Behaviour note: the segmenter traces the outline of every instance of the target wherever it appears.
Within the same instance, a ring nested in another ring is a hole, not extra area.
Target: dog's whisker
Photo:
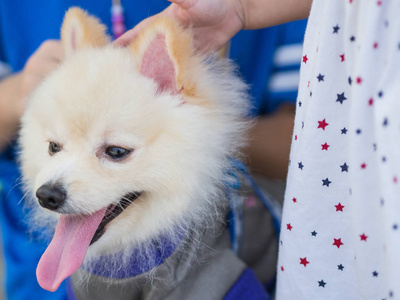
[[[19,176],[15,181],[14,185],[12,187],[8,192],[6,198],[7,200],[10,194],[13,190],[21,185],[25,184],[24,183],[22,180],[21,182],[22,176]]]
[[[28,190],[23,196],[18,203],[19,206],[21,202],[22,202],[29,192]]]

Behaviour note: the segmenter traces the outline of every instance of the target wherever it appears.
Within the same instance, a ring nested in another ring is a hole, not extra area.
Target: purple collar
[[[181,242],[184,236],[185,232],[182,231],[179,235],[179,238],[172,241],[166,236],[162,236],[156,239],[154,239],[141,246],[132,249],[131,254],[128,258],[123,259],[121,254],[115,254],[106,256],[102,256],[91,262],[89,266],[82,265],[83,269],[95,275],[108,278],[123,279],[134,277],[149,271],[160,265],[174,252]],[[115,262],[121,261],[121,265],[116,266]],[[115,270],[117,266],[117,271]]]

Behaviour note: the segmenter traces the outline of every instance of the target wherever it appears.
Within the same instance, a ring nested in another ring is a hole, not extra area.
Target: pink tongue
[[[93,237],[107,209],[105,208],[91,215],[61,215],[58,222],[54,237],[46,250],[40,260],[36,272],[38,282],[41,287],[49,291],[56,291],[63,280],[73,274],[82,264],[88,248]]]

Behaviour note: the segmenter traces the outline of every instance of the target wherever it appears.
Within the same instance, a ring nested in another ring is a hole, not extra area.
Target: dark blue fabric
[[[19,203],[23,195],[19,185],[15,186],[16,180],[21,176],[15,164],[13,150],[7,150],[0,155],[0,218],[5,260],[5,289],[8,299],[16,300],[29,299],[64,299],[66,294],[64,283],[55,293],[46,292],[39,287],[36,281],[35,271],[38,260],[46,247],[43,243],[32,241],[27,233],[27,226],[22,222],[26,217],[25,213]],[[71,6],[79,6],[85,8],[90,13],[96,16],[111,29],[111,17],[110,13],[111,1],[85,0],[59,0],[55,1],[41,0],[18,0],[14,1],[6,0],[0,0],[0,60],[9,64],[14,72],[20,71],[29,57],[45,39],[58,39],[60,35],[60,27],[65,11]],[[239,68],[245,81],[251,84],[251,92],[254,109],[252,114],[257,115],[273,111],[281,103],[287,101],[294,103],[296,99],[296,90],[290,95],[278,98],[265,92],[265,87],[274,69],[271,58],[275,50],[280,44],[301,42],[304,34],[304,29],[299,25],[289,26],[284,25],[279,27],[254,31],[243,31],[233,38],[231,48],[231,57],[239,63]],[[169,1],[151,0],[141,1],[121,0],[125,10],[125,19],[127,28],[131,28],[141,20],[160,11],[168,5]]]
[[[246,269],[241,275],[232,287],[228,292],[223,299],[226,300],[266,300],[270,299],[270,297],[263,287],[259,282],[254,273],[251,269]]]

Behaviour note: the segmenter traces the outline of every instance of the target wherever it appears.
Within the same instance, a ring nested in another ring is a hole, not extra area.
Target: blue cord
[[[230,237],[231,241],[232,249],[238,255],[240,251],[240,246],[242,242],[243,238],[243,218],[242,205],[240,197],[238,194],[238,190],[239,190],[241,186],[240,179],[236,172],[232,170],[228,170],[226,173],[225,180],[226,193],[228,200],[230,210],[227,217],[227,223],[230,233]]]
[[[252,188],[256,195],[258,197],[265,207],[270,213],[273,219],[273,223],[275,230],[277,236],[279,237],[280,233],[281,223],[281,218],[279,214],[277,212],[270,200],[266,197],[262,191],[258,186],[247,170],[246,166],[241,162],[235,159],[231,158],[231,161],[234,167],[239,171],[240,171],[248,183]]]

